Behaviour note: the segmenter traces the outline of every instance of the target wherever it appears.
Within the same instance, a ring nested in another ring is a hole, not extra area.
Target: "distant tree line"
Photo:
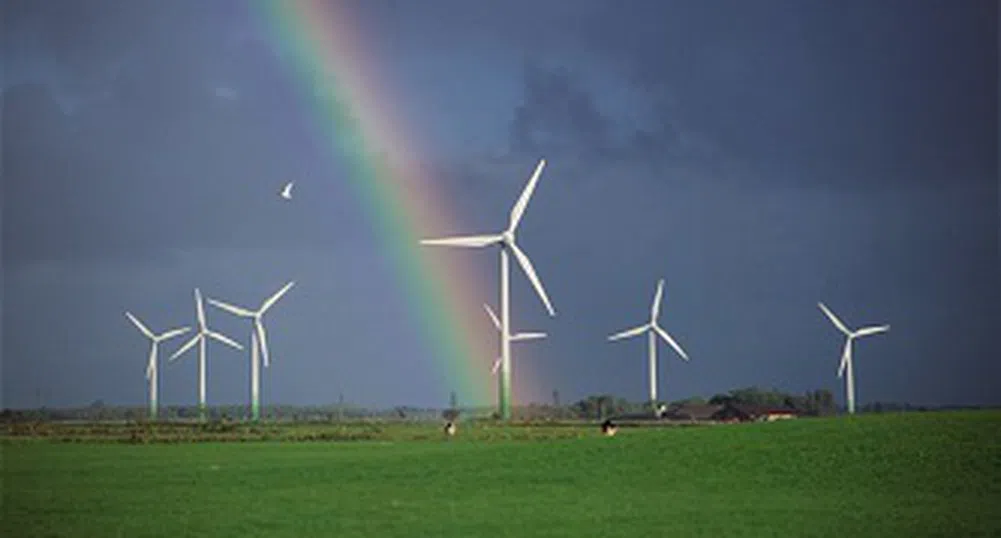
[[[838,409],[830,390],[824,389],[809,391],[802,395],[788,393],[775,389],[764,389],[754,386],[732,390],[725,394],[717,394],[710,398],[709,403],[718,405],[733,404],[744,404],[792,409],[802,415],[809,416],[828,416],[836,414]]]
[[[494,407],[460,407],[453,394],[446,409],[401,406],[385,409],[371,409],[343,403],[321,406],[272,405],[262,407],[262,418],[267,421],[326,422],[367,419],[416,421],[439,420],[470,420],[498,418]],[[708,399],[699,396],[663,403],[669,408],[684,405],[708,405],[744,404],[794,409],[802,416],[829,416],[844,411],[836,404],[831,390],[823,389],[797,394],[752,386],[714,395]],[[552,403],[516,406],[511,410],[515,420],[592,420],[616,416],[651,415],[652,402],[635,402],[609,394],[591,395],[572,403],[560,405],[558,393],[554,392]],[[109,406],[99,399],[87,406],[74,408],[4,409],[0,414],[0,421],[40,421],[53,420],[145,422],[149,412],[145,406]],[[208,411],[209,419],[216,422],[245,421],[250,414],[248,405],[212,406]],[[933,410],[931,407],[889,402],[871,402],[858,407],[858,413],[870,413]],[[198,406],[167,406],[160,409],[161,420],[193,421],[199,418]],[[974,406],[947,406],[948,409],[970,409]]]

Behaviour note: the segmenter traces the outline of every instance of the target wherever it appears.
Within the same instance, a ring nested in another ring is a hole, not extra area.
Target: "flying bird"
[[[295,181],[289,181],[284,187],[280,194],[282,198],[287,200],[291,200],[291,192]]]

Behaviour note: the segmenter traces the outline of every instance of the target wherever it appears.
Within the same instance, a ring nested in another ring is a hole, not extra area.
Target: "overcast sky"
[[[661,395],[673,399],[760,384],[797,392],[828,387],[843,402],[843,384],[835,377],[844,339],[815,306],[822,299],[851,326],[890,323],[890,333],[859,340],[855,354],[858,400],[1001,404],[1001,281],[998,167],[998,8],[991,0],[690,1],[620,0],[473,2],[454,0],[344,1],[337,12],[357,28],[372,69],[392,84],[393,108],[418,145],[380,149],[422,163],[455,227],[413,230],[419,236],[488,232],[499,228],[540,156],[549,161],[518,234],[558,311],[549,319],[519,270],[512,269],[514,329],[545,329],[549,339],[515,346],[514,381],[540,403],[558,388],[565,402],[602,391],[638,401],[646,398],[646,339],[607,343],[607,335],[646,321],[657,278],[668,280],[660,322],[691,355],[689,364],[661,346]],[[144,405],[147,341],[121,315],[128,308],[157,331],[194,322],[192,290],[252,307],[293,277],[298,284],[268,315],[269,343],[276,360],[263,376],[267,403],[324,404],[344,399],[363,405],[445,405],[452,380],[437,358],[371,219],[348,187],[351,168],[323,147],[316,116],[260,18],[240,1],[2,0],[3,23],[2,406],[80,405],[99,399],[115,404]],[[209,344],[209,403],[242,403],[248,398],[245,354]],[[161,402],[196,403],[196,362],[190,359],[161,368]],[[483,299],[496,304],[496,251],[433,252],[479,273]],[[246,323],[210,309],[210,325],[246,343]],[[291,178],[298,181],[293,201],[285,203],[275,193]],[[493,392],[467,397],[492,403]],[[482,336],[495,334],[483,315]],[[489,370],[490,356],[471,358]],[[164,355],[183,342],[164,343]]]

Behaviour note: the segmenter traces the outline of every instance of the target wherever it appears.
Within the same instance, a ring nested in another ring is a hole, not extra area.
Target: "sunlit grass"
[[[209,536],[213,537],[392,536],[727,536],[840,537],[995,536],[1001,534],[1001,481],[1001,412],[950,412],[871,416],[693,428],[623,428],[615,438],[602,438],[596,428],[463,426],[451,442],[433,425],[381,425],[371,440],[348,442],[269,442],[168,444],[4,442],[1,536]]]

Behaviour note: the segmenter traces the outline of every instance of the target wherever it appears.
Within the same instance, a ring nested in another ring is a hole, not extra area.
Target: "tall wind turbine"
[[[239,317],[249,318],[253,320],[253,327],[251,333],[251,400],[252,417],[255,422],[260,418],[259,394],[260,388],[260,375],[258,355],[258,351],[263,355],[264,367],[269,367],[269,355],[265,330],[262,319],[264,315],[296,282],[291,281],[262,303],[258,310],[254,311],[210,298],[208,302],[215,306]]]
[[[846,399],[849,414],[855,414],[855,394],[852,355],[853,342],[856,338],[886,332],[890,329],[890,325],[863,327],[852,332],[823,302],[818,302],[818,306],[839,331],[847,337],[837,375],[841,379],[847,372],[846,383]]]
[[[656,410],[657,404],[657,377],[656,340],[658,335],[666,341],[685,361],[689,361],[689,357],[667,331],[660,327],[657,321],[663,293],[664,280],[660,279],[657,286],[652,305],[650,323],[620,332],[609,337],[610,341],[636,336],[648,332],[649,352],[649,399]]]
[[[437,239],[422,240],[420,244],[476,248],[496,245],[500,246],[500,292],[501,314],[500,323],[501,327],[501,380],[500,409],[502,418],[506,420],[510,418],[511,395],[510,333],[509,270],[508,252],[512,252],[551,316],[555,316],[555,312],[529,258],[516,244],[515,232],[546,163],[545,159],[541,159],[525,188],[511,210],[508,227],[502,232],[496,234],[454,237]]]
[[[206,350],[207,339],[211,338],[239,350],[243,349],[242,345],[223,335],[207,328],[203,302],[199,289],[195,287],[194,291],[198,324],[198,332],[171,356],[168,362],[172,362],[195,345],[199,343],[199,360],[198,364],[199,382],[199,413],[202,420],[206,418]]]
[[[190,331],[190,327],[185,327],[169,330],[159,335],[155,334],[130,312],[126,311],[125,314],[130,321],[151,341],[151,345],[148,362],[145,374],[149,384],[149,416],[154,421],[157,417],[158,407],[157,403],[158,395],[158,369],[157,365],[158,349],[159,343],[183,334]]]
[[[527,332],[525,333],[518,333],[510,336],[510,341],[513,342],[545,338],[547,333],[539,332]],[[503,330],[500,321],[489,305],[484,304],[484,307],[491,320],[500,333],[503,334]],[[496,374],[502,363],[502,359],[499,356],[494,362],[491,371],[492,376]],[[498,396],[502,393],[503,388],[499,383],[498,388]]]

